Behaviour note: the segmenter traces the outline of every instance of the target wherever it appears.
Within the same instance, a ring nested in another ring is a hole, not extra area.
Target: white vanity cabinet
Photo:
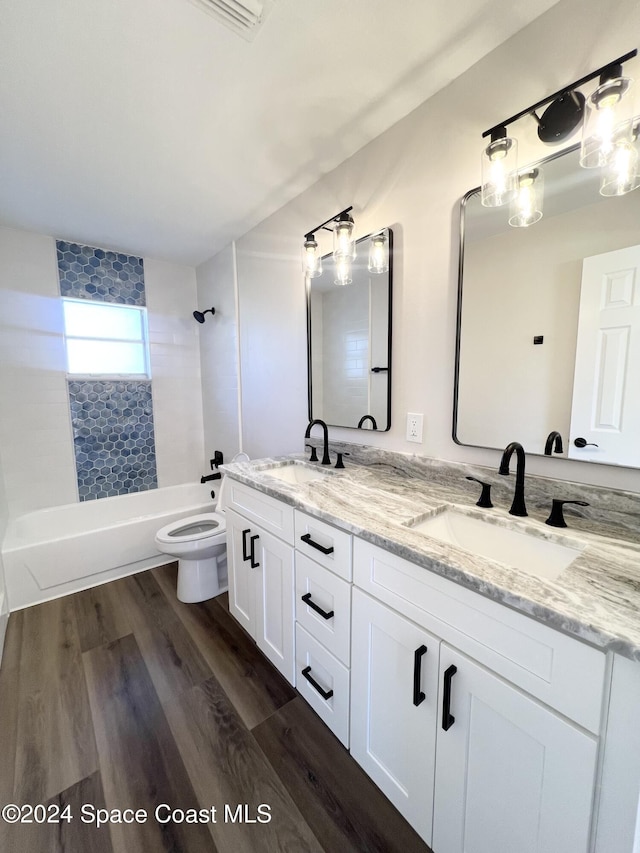
[[[438,679],[439,639],[355,587],[353,594],[352,649],[351,754],[420,835],[430,844],[431,836],[434,783]]]
[[[361,540],[354,541],[354,582],[369,594],[353,590],[351,753],[436,853],[495,853],[501,851],[524,853],[588,853],[605,669],[605,655]]]
[[[293,508],[242,484],[232,482],[226,511],[228,564],[229,568],[229,610],[256,642],[259,648],[291,684],[295,684]]]

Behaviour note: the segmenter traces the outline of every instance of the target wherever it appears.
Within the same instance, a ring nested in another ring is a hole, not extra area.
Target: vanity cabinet
[[[516,851],[523,853],[588,853],[604,678],[604,655],[368,543],[354,541],[354,579],[357,586],[377,595],[375,599],[356,588],[353,595],[351,746],[354,757],[436,853]],[[572,685],[587,707],[573,706],[558,676],[575,669]],[[541,702],[540,695],[566,711],[571,707],[582,721],[580,726]],[[534,695],[525,692],[519,682],[525,682]]]
[[[231,613],[256,642],[259,648],[291,684],[295,684],[293,510],[280,502],[246,486],[234,483],[231,489],[226,511],[228,565],[229,569],[229,608]]]
[[[356,588],[353,592],[352,646],[353,652],[351,716],[351,754],[419,834],[429,844],[431,839],[434,784],[438,678],[439,639]]]
[[[521,853],[587,853],[589,847],[592,803],[596,769],[597,739],[547,708],[446,644],[441,645],[439,683],[441,697],[436,742],[434,817],[432,846],[435,853],[494,853],[498,851],[517,851]]]

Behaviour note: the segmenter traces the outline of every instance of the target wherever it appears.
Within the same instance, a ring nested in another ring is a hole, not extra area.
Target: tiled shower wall
[[[151,380],[120,381],[96,378],[68,381],[79,500],[84,501],[142,491],[157,487],[157,480]],[[135,306],[145,306],[144,266],[141,258],[58,240],[56,246],[61,296]]]
[[[78,502],[78,484],[65,363],[63,325],[55,240],[48,236],[0,226],[0,400],[0,461],[4,474],[8,511],[13,518],[34,510]],[[149,333],[151,375],[153,379],[153,410],[158,488],[190,482],[197,482],[205,471],[198,327],[190,313],[198,306],[194,268],[145,257],[143,266]]]

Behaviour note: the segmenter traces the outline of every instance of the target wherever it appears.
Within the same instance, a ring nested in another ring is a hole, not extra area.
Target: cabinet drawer
[[[226,507],[235,510],[248,520],[258,524],[264,529],[290,544],[294,543],[294,512],[293,508],[278,500],[257,490],[229,478],[229,482],[226,488]]]
[[[357,538],[354,542],[354,582],[358,586],[448,642],[504,678],[593,732],[599,732],[604,686],[606,657],[604,653],[440,576]]]
[[[350,677],[349,670],[332,655],[303,628],[297,623],[296,628],[296,688],[345,747],[349,747],[349,701]]]
[[[351,582],[352,576],[352,535],[342,531],[323,521],[296,510],[295,515],[295,544],[297,549],[346,580]]]
[[[316,639],[344,664],[349,667],[350,654],[351,585],[302,554],[296,552],[296,620]],[[303,596],[308,596],[307,601],[303,600]]]

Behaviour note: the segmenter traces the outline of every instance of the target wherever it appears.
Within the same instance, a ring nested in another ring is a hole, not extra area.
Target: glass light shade
[[[322,273],[322,259],[318,249],[318,243],[312,235],[310,238],[305,240],[302,250],[302,262],[303,272],[311,278],[319,277]]]
[[[351,216],[347,214],[342,214],[334,227],[334,247],[333,254],[335,259],[342,258],[350,258],[355,259],[356,255],[356,246],[353,238],[354,222]]]
[[[583,132],[580,156],[580,165],[585,168],[597,168],[605,165],[614,148],[614,142],[619,127],[631,118],[630,112],[632,108],[631,99],[628,94],[632,82],[630,78],[616,77],[600,85],[587,100],[583,126]]]
[[[533,169],[518,175],[518,187],[516,195],[510,204],[510,214],[508,222],[513,227],[528,227],[541,219],[543,215],[543,208],[544,184],[542,171],[538,169]]]
[[[604,196],[620,196],[640,187],[640,121],[634,126],[634,121],[629,121],[620,126],[613,139],[613,148],[602,171],[600,194]]]
[[[349,285],[353,282],[352,275],[352,269],[351,258],[347,257],[340,257],[335,259],[335,270],[334,285],[344,286]]]
[[[368,271],[374,274],[381,274],[389,270],[389,250],[387,238],[384,234],[378,234],[371,237],[368,261]]]
[[[488,207],[496,207],[508,204],[517,192],[517,139],[505,137],[492,140],[482,153],[482,176],[481,203]]]

